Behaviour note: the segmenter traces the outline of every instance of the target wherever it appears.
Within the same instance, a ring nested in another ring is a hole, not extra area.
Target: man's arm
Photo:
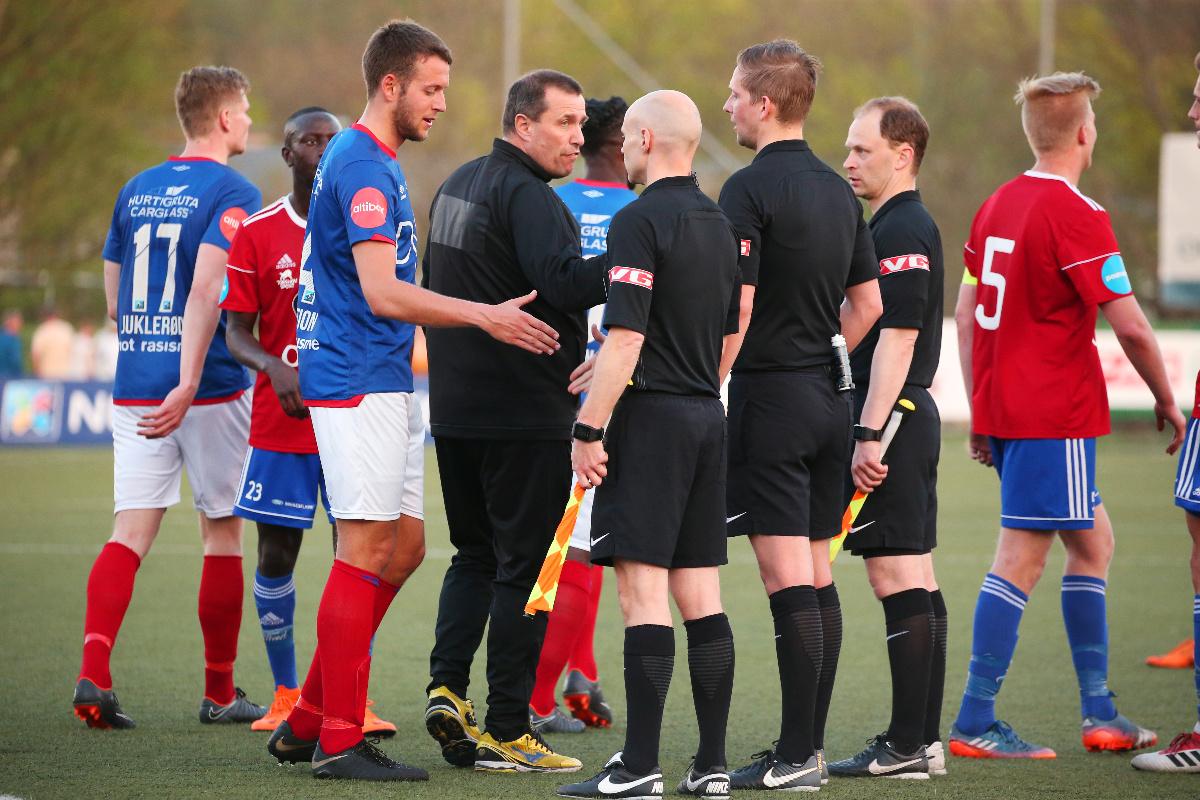
[[[718,385],[723,385],[735,362],[742,346],[752,315],[756,286],[743,284],[740,288],[740,296],[738,318],[738,332],[724,336],[719,364],[719,380]]]
[[[139,434],[147,438],[160,438],[168,435],[179,427],[198,390],[203,365],[220,317],[218,301],[224,278],[228,251],[214,245],[203,242],[198,249],[192,285],[185,305],[181,343],[179,382],[158,407],[142,417],[138,423]]]
[[[627,328],[612,327],[595,360],[594,374],[586,400],[578,415],[578,421],[594,428],[604,427],[616,404],[628,385],[639,357],[644,340],[644,334]],[[573,439],[572,467],[579,481],[586,486],[599,486],[607,473],[606,464],[608,457],[601,441],[584,443]]]
[[[847,351],[852,352],[883,313],[883,305],[877,278],[846,287],[845,299],[840,308],[840,316],[841,332],[846,340]]]
[[[476,327],[497,340],[534,353],[552,353],[559,349],[558,332],[539,319],[523,312],[520,307],[537,297],[537,291],[493,306],[445,296],[396,279],[396,246],[390,242],[368,241],[353,245],[354,261],[367,303],[373,315],[436,328]]]
[[[106,259],[103,266],[104,286],[108,318],[117,322],[117,309],[119,290],[120,264]]]
[[[973,377],[972,354],[977,288],[977,283],[964,281],[960,286],[955,312],[959,359],[969,411],[972,407],[973,389]],[[989,440],[986,436],[975,433],[969,424],[968,453],[972,459],[986,466],[993,466]]]
[[[1166,423],[1170,423],[1173,429],[1171,440],[1166,450],[1167,454],[1174,454],[1182,444],[1186,431],[1186,424],[1173,395],[1159,348],[1152,329],[1134,295],[1126,296],[1104,303],[1100,307],[1112,328],[1125,354],[1154,396],[1155,401],[1154,410],[1158,430],[1162,431]]]
[[[546,186],[527,183],[520,186],[510,199],[507,211],[507,224],[512,236],[518,266],[546,303],[563,312],[585,311],[606,301],[604,279],[612,262],[607,253],[588,259],[582,258],[578,231],[570,227],[569,212],[557,195]]]
[[[231,353],[238,362],[249,368],[267,375],[285,413],[289,416],[300,419],[307,418],[309,413],[303,402],[299,386],[297,370],[266,351],[254,334],[254,326],[258,316],[257,312],[227,311],[226,342]]]
[[[881,429],[885,426],[907,378],[919,331],[914,328],[883,328],[873,355],[869,388],[859,423],[870,428]],[[882,463],[881,443],[877,441],[856,441],[850,469],[856,488],[869,493],[887,477],[888,467]]]

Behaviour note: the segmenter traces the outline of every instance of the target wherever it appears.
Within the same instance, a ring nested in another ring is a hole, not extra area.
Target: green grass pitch
[[[316,782],[305,768],[277,768],[264,750],[266,736],[244,728],[200,726],[196,716],[202,688],[201,642],[195,607],[201,562],[196,524],[188,499],[169,512],[157,544],[138,575],[135,595],[114,654],[113,669],[123,706],[139,723],[135,732],[89,731],[72,716],[69,703],[81,646],[85,580],[92,561],[110,531],[112,452],[104,450],[0,450],[0,731],[0,794],[31,798],[81,797],[360,798],[549,798],[564,776],[476,775],[444,764],[420,722],[437,593],[450,550],[435,468],[426,477],[428,557],[394,604],[377,639],[370,692],[379,713],[399,724],[399,735],[383,745],[388,752],[431,770],[430,783],[388,786]],[[1100,489],[1116,525],[1118,545],[1108,593],[1111,628],[1111,683],[1123,712],[1158,731],[1163,742],[1196,721],[1191,672],[1150,670],[1141,659],[1190,635],[1189,545],[1181,512],[1170,503],[1174,460],[1162,454],[1163,436],[1139,428],[1105,439],[1100,447]],[[1126,755],[1086,754],[1079,743],[1077,690],[1058,607],[1062,549],[1058,548],[1027,608],[1016,656],[998,708],[1023,736],[1058,750],[1056,762],[1006,763],[951,759],[949,776],[927,782],[833,781],[820,795],[836,798],[1166,798],[1200,797],[1200,777],[1135,774]],[[967,460],[960,435],[949,435],[943,449],[937,568],[950,610],[950,643],[943,732],[953,717],[965,677],[974,600],[993,551],[999,509],[995,476]],[[829,723],[826,752],[835,759],[850,754],[887,724],[890,689],[881,610],[870,594],[860,561],[843,556],[834,569],[845,613],[845,639]],[[732,767],[778,735],[778,687],[769,611],[747,542],[733,541],[721,584],[736,636],[737,673],[727,744]],[[691,756],[696,734],[681,629],[675,677],[667,705],[661,759],[672,790]],[[331,560],[328,526],[322,524],[309,536],[298,567],[297,639],[300,664],[306,667],[313,648],[315,607]],[[249,589],[255,562],[246,558],[246,600],[236,680],[258,702],[268,702],[272,688]],[[624,716],[620,653],[621,630],[612,575],[608,575],[596,646],[606,691],[620,718]],[[558,748],[582,758],[589,776],[623,743],[623,726],[553,739]],[[481,659],[476,665],[473,693],[485,696]],[[245,550],[254,553],[253,528],[248,529]]]

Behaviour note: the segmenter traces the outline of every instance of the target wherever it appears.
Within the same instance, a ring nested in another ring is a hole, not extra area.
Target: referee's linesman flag
[[[561,574],[568,553],[570,539],[577,520],[580,505],[586,489],[581,484],[576,483],[568,500],[562,519],[558,525],[537,579],[530,593],[524,612],[527,617],[532,617],[539,611],[552,612]]]

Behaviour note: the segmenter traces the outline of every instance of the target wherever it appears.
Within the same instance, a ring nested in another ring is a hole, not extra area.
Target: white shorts
[[[576,522],[569,543],[569,547],[576,548],[590,553],[591,547],[590,535],[592,528],[591,524],[593,501],[596,493],[594,489],[590,489],[584,493],[580,506]],[[574,486],[576,478],[572,472],[572,481],[570,485]]]
[[[420,406],[412,392],[366,394],[358,406],[345,408],[310,407],[332,516],[337,519],[387,521],[398,519],[402,515],[423,519],[424,424]]]
[[[175,431],[162,439],[148,439],[138,434],[137,421],[156,406],[113,405],[114,475],[114,511],[166,508],[179,502],[182,469],[186,467],[196,509],[213,519],[231,516],[238,493],[241,467],[247,446],[252,393],[248,391],[235,400],[211,405],[192,405]]]

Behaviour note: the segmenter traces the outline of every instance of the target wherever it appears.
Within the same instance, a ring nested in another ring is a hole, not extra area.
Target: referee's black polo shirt
[[[920,191],[913,190],[900,193],[889,199],[872,217],[869,224],[879,262],[879,283],[883,306],[883,314],[851,355],[851,364],[857,393],[865,397],[874,353],[881,328],[917,328],[918,334],[906,383],[927,388],[931,386],[939,362],[941,346],[944,286],[944,272],[942,246],[939,229],[921,200]]]
[[[664,177],[647,186],[639,198],[619,211],[611,223],[607,242],[611,265],[609,272],[609,296],[604,314],[605,327],[623,327],[646,335],[632,379],[633,390],[719,398],[718,369],[723,336],[737,331],[740,294],[738,281],[738,241],[732,225],[716,203],[701,192],[693,176]]]
[[[830,364],[832,355],[830,338],[840,331],[839,310],[847,287],[878,278],[878,265],[860,204],[846,180],[815,156],[804,140],[782,140],[763,147],[750,164],[732,175],[721,190],[719,205],[732,221],[740,240],[741,283],[756,286],[752,316],[733,372],[793,370]]]
[[[537,355],[500,342],[476,328],[428,328],[426,332],[429,358],[431,425],[433,435],[456,438],[569,440],[578,400],[567,391],[570,371],[585,359],[586,309],[605,302],[606,256],[585,260],[581,255],[579,229],[571,213],[547,183],[551,178],[527,154],[504,140],[496,139],[491,153],[460,166],[439,189],[431,207],[430,240],[423,264],[422,286],[445,295],[493,305],[538,290],[538,298],[523,308],[558,331],[561,349],[553,355]]]

